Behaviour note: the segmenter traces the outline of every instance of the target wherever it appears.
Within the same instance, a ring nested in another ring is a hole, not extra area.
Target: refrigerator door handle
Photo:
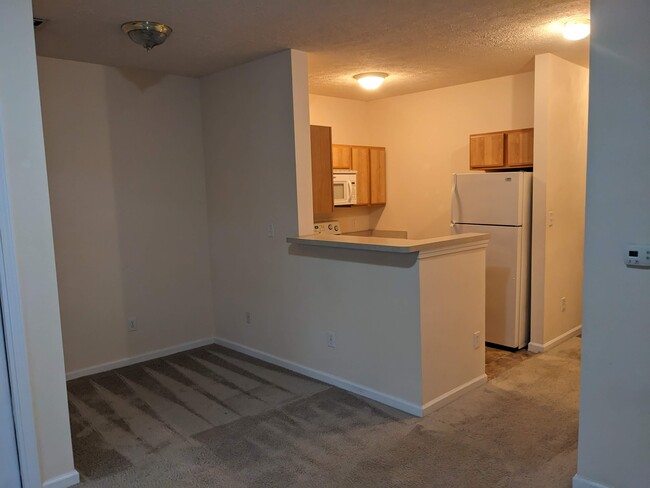
[[[460,200],[457,191],[457,173],[453,173],[452,188],[451,195],[452,193],[451,212],[451,228],[457,223],[457,217],[456,213],[457,206],[460,206]]]

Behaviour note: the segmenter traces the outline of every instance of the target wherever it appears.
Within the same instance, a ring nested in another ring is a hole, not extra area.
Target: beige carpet
[[[515,364],[481,388],[422,418],[415,418],[376,403],[215,346],[208,347],[69,382],[68,386],[76,467],[81,472],[84,487],[327,487],[520,487],[569,488],[576,466],[580,338],[575,338],[556,349]]]

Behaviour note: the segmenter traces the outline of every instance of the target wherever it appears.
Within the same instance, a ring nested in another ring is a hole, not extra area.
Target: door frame
[[[23,488],[42,488],[34,418],[25,330],[21,302],[16,253],[15,249],[9,189],[7,182],[7,168],[5,160],[4,135],[0,125],[0,278],[1,310],[4,326],[4,332],[11,396],[21,478]]]

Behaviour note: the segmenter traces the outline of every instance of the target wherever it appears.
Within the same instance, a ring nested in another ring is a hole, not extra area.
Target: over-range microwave
[[[334,206],[346,206],[355,205],[357,202],[356,182],[357,174],[357,170],[335,169],[333,172],[333,184]]]

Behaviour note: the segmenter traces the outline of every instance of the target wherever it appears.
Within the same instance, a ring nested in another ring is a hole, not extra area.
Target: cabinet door
[[[504,149],[505,135],[502,131],[498,133],[480,134],[470,135],[470,169],[498,168],[504,166]]]
[[[334,169],[352,169],[352,146],[344,145],[332,145],[332,165]]]
[[[510,167],[531,166],[533,165],[533,128],[525,129],[513,131],[508,131],[506,134],[506,145],[507,149],[506,156],[506,165]]]
[[[351,149],[352,153],[352,169],[357,171],[357,181],[356,185],[357,195],[357,205],[369,205],[370,201],[370,151],[368,147],[357,147],[353,146]]]
[[[313,211],[315,215],[322,214],[330,214],[333,210],[333,189],[332,168],[331,135],[331,128],[322,126],[310,126],[311,144],[312,178],[313,206]]]
[[[370,148],[370,205],[379,205],[386,204],[386,153],[385,148]]]

